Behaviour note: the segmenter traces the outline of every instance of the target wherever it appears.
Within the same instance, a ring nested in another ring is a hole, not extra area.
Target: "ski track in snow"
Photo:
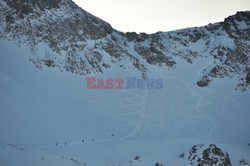
[[[80,141],[72,142],[66,142],[66,146],[65,143],[58,143],[58,145],[54,144],[50,144],[41,146],[36,148],[35,149],[39,150],[48,148],[53,147],[65,147],[75,145],[82,145],[86,143],[93,143],[91,144],[98,142],[107,142],[115,140],[113,139],[101,139],[97,140],[95,139],[94,141],[90,140],[84,140],[84,142]]]
[[[200,115],[211,122],[212,126],[212,127],[209,132],[208,134],[211,139],[216,140],[218,140],[212,135],[215,130],[216,130],[217,126],[213,119],[206,115],[207,114],[202,113],[200,108],[203,104],[202,103],[202,99],[201,95],[190,87],[190,83],[185,84],[187,85],[187,88],[191,91],[189,92],[193,92],[193,94],[197,95],[198,99],[198,101],[195,106],[196,109],[198,114]]]
[[[223,140],[221,135],[218,129],[217,128],[216,122],[208,115],[205,114],[207,113],[202,112],[201,107],[206,108],[204,107],[206,104],[201,102],[205,101],[209,103],[207,104],[211,104],[211,102],[209,100],[205,99],[203,99],[202,94],[201,94],[193,89],[193,88],[197,88],[197,87],[193,85],[192,86],[190,82],[173,77],[169,77],[162,74],[157,68],[158,67],[154,67],[155,71],[157,71],[161,78],[175,80],[181,82],[186,85],[187,88],[189,93],[194,94],[191,97],[198,97],[198,100],[195,106],[195,108],[198,114],[202,117],[206,119],[210,122],[212,126],[208,133],[208,136],[213,140],[221,142],[229,142],[225,140]],[[248,111],[248,109],[243,107],[238,101],[227,95],[211,89],[210,89],[206,87],[202,88],[203,91],[210,93],[214,95],[220,96],[224,98],[228,101],[233,102],[236,106],[242,110],[240,111]],[[216,138],[214,135],[214,133],[217,129],[217,133],[220,138]],[[185,97],[187,98],[182,98],[184,99],[188,99],[189,97]],[[166,101],[170,103],[172,102],[170,101]],[[176,100],[180,100],[182,99],[178,99]],[[187,109],[185,108],[184,108],[182,109]],[[184,127],[185,129],[185,126]]]
[[[122,108],[122,112],[118,114],[113,113],[112,116],[115,118],[127,123],[126,125],[122,125],[114,126],[114,128],[122,132],[127,134],[127,137],[122,138],[117,140],[122,140],[128,138],[136,138],[141,131],[144,120],[147,117],[152,118],[154,113],[150,113],[146,114],[146,103],[148,92],[148,90],[144,90],[142,94],[136,93],[136,90],[125,90],[121,91],[118,91],[117,97],[121,99],[120,107]],[[194,107],[187,107],[181,108],[186,109],[195,108],[198,114],[202,117],[206,119],[210,122],[212,126],[208,132],[208,136],[213,140],[222,142],[223,140],[215,137],[214,133],[217,129],[216,122],[204,112],[201,108],[207,104],[202,102],[205,101],[209,102],[210,104],[209,100],[203,99],[202,95],[193,88],[197,88],[189,82],[172,77],[163,76],[161,72],[155,67],[156,70],[162,78],[167,79],[175,80],[181,82],[186,86],[189,93],[193,95],[190,96],[166,101],[168,103],[179,101],[192,98],[198,98],[196,103]],[[83,145],[87,143],[91,143],[91,144],[95,143],[108,142],[113,141],[118,139],[95,139],[94,142],[90,140],[70,142],[67,142],[67,146],[63,143],[57,144],[59,145],[54,144],[50,144],[41,146],[33,149],[25,148],[27,150],[35,150],[40,152],[42,150],[48,150],[51,148],[60,147],[64,147],[76,145]],[[237,101],[230,97],[208,88],[203,88],[203,90],[216,95],[222,96],[228,100],[233,102],[243,110],[247,110],[240,106],[240,105]],[[92,98],[93,103],[104,104],[106,100],[104,99],[111,95],[98,95]],[[85,162],[87,161],[87,159],[74,157],[63,155],[65,159],[69,158],[68,159],[72,158],[81,160]],[[0,155],[7,152],[12,148],[7,146],[0,151]],[[128,115],[133,115],[138,117],[138,121],[133,121],[129,119]],[[159,123],[153,125],[169,130],[169,128]],[[179,128],[188,129],[187,127],[181,124],[174,124]],[[190,131],[196,132],[195,128],[188,128]],[[131,130],[126,130],[126,127],[130,127],[134,128]],[[174,110],[170,110],[170,112],[176,112],[180,109]],[[61,154],[55,154],[56,153],[52,152],[59,157],[62,156]],[[123,97],[123,93],[126,94],[126,97]],[[179,131],[175,130],[176,134]],[[178,88],[182,91],[184,89]],[[220,133],[217,134],[220,135]]]
[[[45,145],[35,148],[28,148],[26,147],[21,149],[25,149],[25,151],[31,152],[44,153],[48,155],[52,155],[56,156],[58,160],[65,160],[65,159],[69,161],[77,162],[76,165],[86,165],[85,163],[89,162],[90,163],[96,163],[97,166],[98,164],[95,160],[91,160],[86,158],[81,157],[77,157],[64,154],[61,154],[51,150],[50,148],[63,147],[67,147],[75,145],[83,145],[87,143],[91,144],[114,141],[116,139],[102,139],[96,140],[95,138],[94,142],[91,140],[87,140],[83,142],[82,141],[70,142],[65,142],[67,143],[65,146],[65,143],[61,143],[57,145],[55,144],[51,144]],[[10,151],[12,148],[8,145],[5,145],[3,149],[0,151],[0,155],[1,155]],[[21,153],[20,149],[14,149],[12,150],[20,151]],[[44,155],[41,154],[41,159]],[[19,147],[21,146],[16,146]]]
[[[119,98],[123,101],[120,106],[123,110],[121,114],[111,114],[115,118],[127,122],[127,125],[122,125],[114,126],[114,128],[128,135],[125,138],[135,138],[140,131],[145,117],[151,117],[152,114],[146,114],[145,106],[148,93],[148,90],[144,90],[142,95],[138,94],[132,90],[118,91]],[[193,89],[191,87],[190,83],[186,81],[178,79],[178,78],[163,76],[160,71],[159,72],[155,66],[156,70],[162,78],[166,79],[170,79],[178,81],[184,83],[192,96],[167,101],[165,101],[169,103],[183,100],[191,98],[198,97],[198,100],[195,106],[197,113],[202,117],[208,120],[212,125],[211,129],[209,130],[208,135],[211,139],[218,141],[222,141],[222,140],[214,137],[213,134],[217,127],[217,126],[214,120],[204,113],[202,112],[200,107],[206,105],[201,102],[205,101],[202,97],[202,95]],[[52,144],[46,145],[36,148],[38,150],[54,147],[62,147],[74,145],[83,144],[80,140],[76,142],[67,142],[67,145],[63,144],[57,144],[59,145]],[[95,103],[102,104],[106,102],[103,99],[111,95],[98,95],[92,98],[92,100]],[[232,99],[232,98],[220,93],[204,87],[204,90],[227,98],[227,99],[232,101],[239,105],[236,100]],[[128,118],[124,118],[128,115],[133,115],[138,116],[138,121],[133,121]],[[101,140],[96,140],[93,142],[105,142],[112,141],[115,139],[105,139]],[[129,131],[123,128],[130,127],[128,126],[133,126],[133,130]],[[126,93],[131,95],[128,97],[122,97],[122,93]],[[163,125],[159,124],[155,124],[156,126],[163,127],[167,129],[170,129]],[[181,124],[176,124],[178,127],[186,129],[186,126],[182,126]],[[91,141],[84,141],[84,143],[94,143]],[[189,109],[194,107],[188,107],[182,109]],[[194,129],[190,129],[188,130],[197,131]],[[136,108],[137,105],[140,108]],[[176,111],[175,109],[171,111]],[[4,152],[2,151],[0,154]],[[120,139],[123,140],[124,138]]]
[[[191,88],[190,83],[184,80],[181,80],[177,78],[164,76],[157,68],[158,67],[154,67],[154,68],[162,78],[167,79],[172,79],[185,83],[186,86],[190,93],[194,95],[194,96],[190,96],[193,97],[198,97],[198,100],[195,106],[195,108],[198,114],[202,117],[208,120],[209,120],[212,125],[211,129],[209,130],[208,135],[211,139],[219,141],[223,141],[220,139],[218,139],[213,136],[213,132],[217,129],[217,126],[214,120],[205,114],[201,112],[200,106],[201,107],[205,105],[201,102],[206,100],[203,100],[201,94]],[[178,124],[177,124],[180,128],[182,126]],[[187,99],[191,97],[189,97],[185,98]],[[185,126],[182,127],[186,128]],[[210,103],[209,100],[208,102]],[[210,92],[212,92],[211,90]],[[185,109],[184,107],[183,109]]]
[[[143,94],[143,95],[136,94],[133,90],[126,90],[123,92],[119,92],[120,97],[122,100],[122,102],[121,107],[125,113],[113,114],[113,117],[124,121],[128,123],[127,125],[115,126],[114,128],[118,130],[127,134],[127,138],[133,138],[137,135],[141,128],[145,117],[145,110],[146,112],[145,105],[148,91],[146,89]],[[133,115],[138,116],[138,120],[136,121],[132,121],[125,117],[128,115]],[[126,97],[122,98],[122,94],[120,93],[128,93],[132,96],[130,97]],[[128,131],[123,128],[128,127],[130,126],[133,126],[133,130],[132,131]],[[129,104],[124,104],[127,102]],[[138,101],[143,100],[140,102]]]
[[[142,95],[136,93],[135,90],[125,90],[123,91],[118,91],[118,97],[120,98],[121,102],[122,113],[114,113],[111,115],[115,118],[127,123],[128,124],[122,125],[114,126],[115,129],[126,134],[127,134],[127,138],[135,138],[141,130],[145,117],[150,117],[153,113],[146,114],[146,110],[145,107],[148,91],[149,90],[144,90]],[[213,119],[209,117],[209,116],[202,112],[200,107],[201,107],[207,104],[202,102],[206,100],[209,105],[210,101],[202,98],[201,94],[191,88],[190,83],[184,80],[181,80],[177,78],[164,76],[163,75],[157,68],[158,67],[154,67],[155,69],[161,77],[162,78],[166,79],[170,79],[178,81],[184,84],[187,88],[189,93],[194,95],[191,96],[167,101],[165,102],[170,103],[187,99],[198,97],[198,100],[195,106],[197,113],[202,117],[208,120],[212,125],[212,127],[208,133],[209,137],[215,140],[219,140],[213,136],[213,133],[217,128],[216,124]],[[104,96],[107,97],[107,95],[99,95],[93,98],[93,102],[98,102],[98,104],[102,104],[106,102],[103,99]],[[129,115],[139,116],[137,121],[133,121],[127,117],[125,117]],[[182,124],[174,124],[180,128],[187,129],[191,131],[196,131],[194,128],[192,129],[185,127],[187,126],[182,126]],[[121,93],[126,93],[131,95],[128,97],[121,97],[124,95]],[[171,112],[175,112],[181,109],[174,109],[175,110],[168,110]],[[194,108],[195,107],[184,107],[186,108],[182,108],[183,110],[187,109]],[[125,129],[128,127],[133,127],[132,131]],[[161,127],[165,127],[164,125],[158,124],[157,126]],[[213,93],[214,92],[210,90],[207,90],[211,93]],[[184,89],[178,88],[176,88],[182,90]]]

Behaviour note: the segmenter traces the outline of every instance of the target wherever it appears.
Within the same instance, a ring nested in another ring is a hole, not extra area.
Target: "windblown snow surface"
[[[175,70],[164,70],[160,67],[151,66],[149,78],[164,78],[164,89],[132,90],[125,89],[119,90],[92,90],[86,89],[86,76],[64,73],[56,69],[47,68],[39,69],[29,62],[30,49],[24,45],[18,47],[10,41],[1,40],[0,47],[0,70],[1,74],[0,95],[0,165],[7,166],[30,166],[49,165],[53,166],[88,165],[92,166],[107,165],[116,165],[151,166],[158,162],[164,165],[181,166],[190,165],[189,161],[177,157],[182,153],[186,152],[194,145],[202,143],[206,145],[215,144],[230,155],[231,165],[239,165],[239,160],[244,159],[249,160],[250,150],[248,143],[250,143],[250,104],[249,100],[250,94],[248,90],[243,92],[233,91],[237,81],[229,78],[216,80],[208,87],[197,87],[196,81],[203,66],[208,66],[212,59],[199,58],[191,65],[183,61],[178,61]],[[125,71],[112,65],[105,74],[94,74],[90,75],[99,78],[118,78],[135,77],[140,78],[140,73],[131,69]],[[46,46],[40,46],[39,50],[47,50]]]

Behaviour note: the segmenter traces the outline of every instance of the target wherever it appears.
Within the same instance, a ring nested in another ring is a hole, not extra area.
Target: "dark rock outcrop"
[[[199,145],[194,145],[189,151],[187,156],[186,156],[191,166],[231,166],[231,162],[228,153],[223,152],[223,151],[214,144],[210,144],[207,148],[204,144],[197,144]],[[183,155],[182,159],[185,158]]]

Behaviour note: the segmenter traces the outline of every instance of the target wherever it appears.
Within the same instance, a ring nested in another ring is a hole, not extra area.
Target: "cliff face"
[[[174,69],[179,59],[191,64],[198,58],[203,58],[205,62],[208,58],[213,59],[213,63],[208,66],[204,66],[202,72],[203,73],[197,81],[197,86],[207,86],[215,78],[235,77],[239,80],[236,88],[246,90],[249,86],[249,76],[250,28],[250,12],[239,12],[234,15],[227,18],[222,22],[212,24],[202,27],[197,27],[168,32],[158,32],[154,34],[147,34],[145,33],[137,34],[133,32],[127,33],[123,33],[114,29],[107,23],[83,10],[70,0],[43,1],[31,0],[4,0],[0,2],[0,38],[13,41],[20,46],[25,43],[30,46],[33,55],[30,57],[30,61],[35,64],[37,68],[50,67],[59,68],[62,72],[67,71],[77,74],[86,75],[93,73],[105,73],[106,68],[111,68],[115,65],[124,69],[134,68],[140,72],[145,79],[150,71],[149,66],[155,65],[161,66],[167,70]],[[43,51],[38,48],[44,47]]]

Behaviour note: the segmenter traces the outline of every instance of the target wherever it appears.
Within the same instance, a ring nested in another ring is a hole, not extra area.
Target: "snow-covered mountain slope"
[[[0,62],[1,80],[0,84],[1,108],[0,124],[1,128],[0,153],[0,161],[1,165],[78,165],[124,165],[145,166],[160,163],[166,165],[194,165],[199,162],[190,159],[189,153],[194,145],[203,144],[205,150],[211,143],[222,149],[224,155],[228,154],[231,165],[239,165],[240,160],[249,161],[250,152],[249,141],[249,120],[250,114],[249,91],[241,92],[231,90],[237,80],[229,79],[225,80],[217,80],[212,86],[200,88],[195,83],[197,72],[205,62],[201,59],[191,65],[178,61],[181,65],[175,69],[167,71],[160,67],[151,68],[150,78],[164,78],[164,89],[132,90],[123,89],[119,90],[92,90],[86,89],[86,76],[64,73],[59,70],[53,70],[49,68],[39,69],[29,62],[29,46],[16,47],[11,41],[1,41],[1,57]],[[140,77],[140,73],[129,70],[124,71],[120,67],[113,70],[109,70],[104,74],[92,74],[98,78],[113,78]],[[197,156],[201,157],[203,151],[199,150]],[[180,154],[185,154],[183,159],[179,158]],[[137,161],[136,156],[140,156]]]
[[[0,2],[1,14],[0,20],[1,24],[0,38],[4,39],[13,40],[18,44],[27,43],[31,48],[32,52],[31,60],[37,67],[42,68],[45,66],[58,68],[63,71],[68,71],[83,75],[99,72],[103,73],[113,65],[119,66],[124,69],[131,68],[135,68],[141,73],[143,77],[147,77],[149,72],[148,65],[156,65],[165,67],[166,69],[175,68],[178,59],[182,59],[188,63],[193,63],[199,56],[206,60],[213,57],[213,62],[203,67],[200,77],[196,79],[199,86],[207,86],[213,79],[217,78],[234,77],[238,79],[238,84],[233,88],[244,90],[249,87],[250,79],[249,59],[250,45],[250,12],[239,12],[235,15],[227,18],[222,22],[208,25],[203,27],[190,28],[171,32],[159,32],[155,34],[149,34],[123,33],[113,29],[109,24],[93,16],[80,8],[70,0],[42,1],[20,1],[4,0]],[[45,45],[49,47],[44,50],[39,50],[39,45]]]
[[[91,15],[78,7],[70,0],[42,1],[1,0],[0,5],[0,28],[0,131],[0,165],[10,166],[15,165],[25,166],[44,165],[58,166],[81,165],[95,166],[116,165],[148,166],[171,165],[183,166],[192,165],[249,165],[250,157],[250,124],[249,57],[249,12],[239,12],[235,15],[226,18],[224,22],[213,24],[203,27],[186,29],[170,32],[161,32],[154,34],[146,34],[124,33],[114,30],[109,24]],[[101,78],[108,78],[145,77],[150,79],[163,78],[163,89],[121,89],[91,90],[86,88],[86,76]]]

